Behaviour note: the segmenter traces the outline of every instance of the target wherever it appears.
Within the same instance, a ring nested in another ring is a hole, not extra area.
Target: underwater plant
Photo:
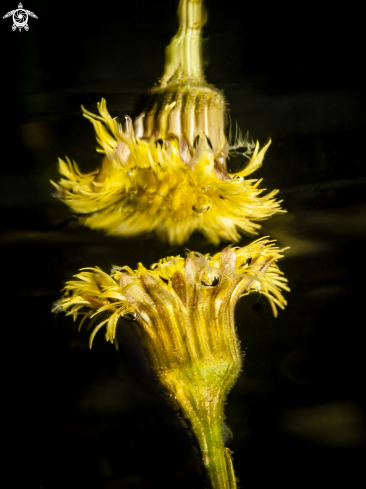
[[[223,435],[225,398],[241,372],[243,355],[234,322],[234,309],[239,298],[252,292],[257,292],[267,297],[276,316],[276,306],[283,308],[287,304],[280,290],[288,290],[287,281],[275,263],[284,255],[274,242],[266,238],[262,238],[244,247],[227,247],[223,251],[212,256],[190,251],[185,259],[179,256],[164,258],[147,269],[140,263],[135,271],[126,266],[116,267],[108,274],[97,268],[81,269],[75,279],[66,283],[63,296],[56,307],[64,310],[75,319],[82,316],[81,326],[87,319],[100,316],[101,320],[90,335],[90,347],[98,330],[106,326],[105,339],[112,343],[116,340],[116,329],[120,317],[132,321],[157,377],[172,401],[177,404],[188,423],[199,446],[203,463],[212,489],[233,489],[237,487],[230,450],[224,446]]]
[[[237,243],[241,233],[256,234],[260,226],[257,222],[283,211],[275,197],[277,189],[263,195],[261,180],[246,178],[260,167],[271,140],[261,149],[247,136],[243,137],[239,130],[227,130],[228,112],[224,94],[205,81],[203,70],[202,47],[202,28],[206,21],[206,13],[202,0],[181,0],[178,7],[179,30],[167,48],[165,70],[158,86],[151,89],[137,101],[133,117],[111,118],[103,98],[98,105],[99,116],[82,108],[84,117],[91,121],[95,129],[98,145],[97,151],[105,155],[99,168],[89,174],[82,174],[76,163],[67,158],[59,161],[60,182],[52,184],[58,189],[56,194],[75,213],[82,224],[91,228],[102,230],[111,235],[127,237],[153,231],[171,244],[183,244],[196,229],[215,245],[222,239]],[[231,174],[227,168],[227,160],[233,155],[242,155],[247,163],[241,171]]]
[[[277,189],[263,195],[261,180],[247,178],[261,166],[271,140],[262,149],[236,128],[234,137],[228,123],[228,109],[223,93],[205,81],[203,71],[202,48],[202,28],[207,20],[202,0],[180,0],[178,11],[180,26],[167,49],[165,70],[159,84],[138,99],[133,116],[122,119],[110,117],[104,98],[98,105],[99,116],[82,107],[83,115],[93,123],[100,151],[104,156],[99,169],[83,175],[75,162],[59,160],[60,181],[55,184],[57,196],[67,204],[82,224],[112,235],[127,237],[153,231],[171,244],[183,244],[195,230],[202,233],[215,245],[222,239],[237,243],[241,233],[256,234],[260,226],[257,222],[284,211],[276,199]],[[227,395],[241,371],[243,355],[235,326],[234,309],[240,297],[256,292],[268,298],[274,315],[287,304],[282,291],[289,291],[287,280],[277,266],[283,251],[267,238],[261,238],[244,247],[228,247],[212,256],[189,251],[186,258],[175,256],[162,259],[147,269],[139,262],[137,269],[113,266],[110,275],[98,268],[84,268],[64,287],[63,296],[56,306],[75,319],[81,316],[80,328],[86,320],[99,321],[90,337],[90,348],[97,332],[104,326],[106,340],[116,344],[116,330],[120,317],[134,325],[155,375],[173,403],[177,405],[190,427],[199,447],[204,467],[212,489],[235,489],[237,485],[230,450],[224,446],[224,406]],[[228,172],[227,161],[234,155],[242,155],[248,162],[240,172]]]

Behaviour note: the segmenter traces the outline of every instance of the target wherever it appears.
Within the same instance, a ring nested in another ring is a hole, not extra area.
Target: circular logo
[[[13,16],[13,21],[16,27],[21,28],[27,25],[28,17],[28,12],[22,9],[18,9],[14,11]]]

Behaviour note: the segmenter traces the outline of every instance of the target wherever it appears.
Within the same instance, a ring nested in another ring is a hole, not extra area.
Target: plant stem
[[[223,431],[223,403],[221,402],[212,406],[207,410],[201,410],[202,414],[197,427],[192,425],[192,429],[199,443],[203,459],[203,463],[212,487],[212,489],[236,489],[237,485],[230,454],[230,450],[224,446],[222,433]]]
[[[161,379],[170,392],[174,392],[174,396],[182,411],[184,416],[189,422],[200,449],[204,466],[212,489],[237,489],[237,484],[229,449],[224,446],[223,436],[224,418],[224,404],[227,392],[237,376],[241,366],[240,362],[233,358],[229,361],[226,357],[225,361],[201,362],[197,363],[183,370],[179,369],[165,373]]]
[[[161,86],[164,87],[169,83],[177,83],[184,80],[199,81],[204,82],[202,48],[202,28],[207,19],[206,11],[203,5],[203,0],[180,0],[178,10],[179,28],[177,33],[166,50],[166,60],[164,74],[161,80]]]

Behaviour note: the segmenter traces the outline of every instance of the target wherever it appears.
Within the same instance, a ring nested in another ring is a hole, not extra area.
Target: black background
[[[148,265],[169,254],[184,254],[184,249],[160,243],[151,235],[123,240],[104,236],[69,223],[69,211],[51,195],[50,179],[57,179],[56,157],[71,156],[87,171],[99,163],[92,126],[81,117],[80,104],[93,111],[101,97],[105,97],[112,116],[130,113],[136,96],[156,82],[164,67],[164,49],[177,29],[176,1],[86,2],[28,1],[23,7],[34,12],[39,19],[29,19],[29,32],[11,31],[12,18],[1,21],[2,147],[0,178],[2,284],[1,307],[3,373],[2,378],[3,430],[10,435],[4,446],[13,463],[4,465],[3,477],[12,481],[9,487],[126,489],[131,488],[205,488],[197,453],[182,422],[161,395],[144,360],[132,328],[126,324],[119,325],[120,352],[104,342],[103,333],[97,336],[92,352],[88,348],[88,331],[79,332],[71,319],[49,313],[63,285],[80,267],[98,265],[108,271],[112,264],[135,266],[138,260]],[[365,199],[363,37],[360,12],[348,2],[339,9],[334,5],[248,3],[210,0],[204,46],[207,80],[224,90],[234,119],[264,145],[270,136],[273,142],[258,175],[267,189],[280,188],[287,214],[264,223],[262,234],[278,239],[280,246],[292,246],[280,264],[291,284],[287,308],[274,320],[266,300],[255,296],[242,299],[236,314],[238,331],[246,356],[243,373],[230,394],[226,408],[227,423],[233,434],[226,443],[234,452],[234,466],[243,488],[360,486],[364,477],[361,464],[365,444],[364,365],[364,305]],[[195,234],[186,246],[199,252],[218,251]],[[3,14],[16,8],[16,1],[1,2]]]

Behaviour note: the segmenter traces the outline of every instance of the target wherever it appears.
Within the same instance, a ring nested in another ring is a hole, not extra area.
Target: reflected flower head
[[[197,102],[182,107],[184,97],[161,106],[154,104],[155,112],[153,116],[147,111],[133,120],[128,117],[121,121],[109,115],[104,98],[98,105],[99,116],[83,109],[84,116],[91,121],[96,132],[99,152],[105,155],[99,170],[83,175],[75,162],[59,160],[59,170],[62,176],[58,184],[54,183],[58,196],[78,215],[80,222],[91,228],[102,230],[112,235],[127,237],[153,231],[172,244],[183,244],[195,230],[200,231],[212,242],[216,244],[222,239],[237,242],[241,232],[254,235],[260,226],[256,221],[260,221],[282,211],[279,202],[275,200],[276,190],[266,194],[261,187],[261,180],[247,179],[249,175],[261,166],[266,151],[270,143],[260,150],[258,143],[254,146],[248,137],[243,138],[238,131],[235,141],[229,142],[223,132],[220,117],[223,121],[224,102],[217,91],[211,106],[207,101],[197,113]],[[241,149],[248,161],[246,166],[240,173],[228,174],[226,162],[231,152],[237,152]]]
[[[84,116],[92,122],[96,133],[99,152],[105,154],[100,167],[90,174],[82,174],[76,163],[68,159],[59,161],[60,181],[55,185],[58,197],[65,202],[78,217],[81,223],[91,228],[101,230],[111,235],[127,237],[152,232],[172,244],[184,244],[194,231],[202,232],[208,240],[215,244],[222,240],[237,242],[241,233],[256,234],[260,226],[257,222],[283,211],[275,197],[277,190],[265,193],[260,181],[249,177],[261,164],[270,142],[260,150],[259,145],[236,129],[234,135],[227,128],[228,115],[227,104],[222,92],[206,82],[204,75],[202,51],[202,28],[208,16],[201,0],[180,0],[178,10],[179,26],[178,31],[167,48],[164,73],[157,86],[149,90],[136,101],[133,117],[112,118],[108,112],[104,98],[98,105],[99,116],[83,109]],[[228,173],[227,160],[241,154],[245,163],[242,170],[234,174]]]

